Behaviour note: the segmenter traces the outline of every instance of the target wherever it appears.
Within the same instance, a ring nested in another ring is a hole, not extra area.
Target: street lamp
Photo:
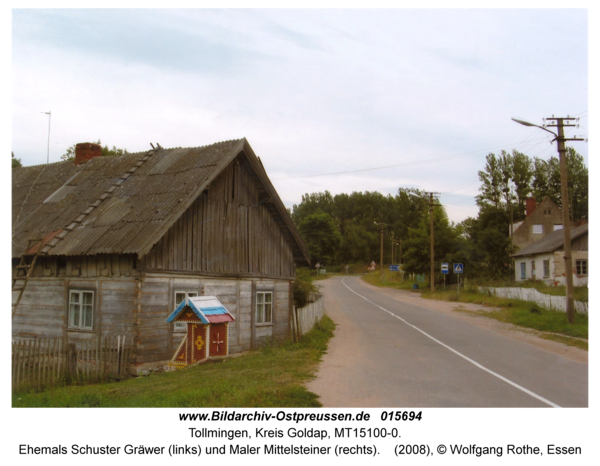
[[[565,278],[566,276],[566,310],[568,322],[573,324],[575,319],[573,279],[573,269],[571,253],[571,231],[569,209],[566,152],[565,142],[568,140],[584,140],[581,138],[570,138],[568,139],[564,137],[564,126],[577,126],[570,124],[565,124],[564,120],[575,120],[575,118],[556,118],[553,116],[550,120],[556,120],[556,124],[540,126],[518,118],[510,118],[514,121],[522,125],[536,127],[548,132],[555,136],[553,140],[556,140],[558,149],[561,175],[561,191],[563,218],[564,244]],[[546,126],[557,127],[558,134],[546,128]]]

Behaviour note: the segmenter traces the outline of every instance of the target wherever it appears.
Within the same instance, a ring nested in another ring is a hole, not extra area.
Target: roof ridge
[[[223,144],[228,143],[238,143],[241,141],[245,140],[247,138],[241,138],[239,139],[232,139],[204,145],[200,146],[194,146],[182,147],[180,146],[168,148],[163,147],[161,150],[188,149],[201,149],[209,147]]]

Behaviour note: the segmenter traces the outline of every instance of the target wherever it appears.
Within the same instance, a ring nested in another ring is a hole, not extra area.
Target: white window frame
[[[520,277],[522,279],[526,279],[526,262],[521,262],[520,265],[521,272]]]
[[[273,291],[256,291],[256,309],[255,318],[256,324],[272,324],[273,320]]]
[[[195,291],[187,291],[179,290],[175,291],[174,298],[175,308],[187,297],[197,297],[199,294]],[[173,330],[179,332],[186,331],[187,327],[186,323],[182,322],[174,322]],[[178,302],[178,295],[183,295],[181,301]]]
[[[94,324],[94,290],[69,290],[68,326],[69,329],[82,330],[93,330]],[[87,302],[84,302],[84,297],[88,297]],[[84,316],[84,315],[90,316],[88,320]],[[76,309],[78,313],[74,313]]]
[[[549,278],[550,276],[550,260],[543,260],[543,273],[544,278]]]

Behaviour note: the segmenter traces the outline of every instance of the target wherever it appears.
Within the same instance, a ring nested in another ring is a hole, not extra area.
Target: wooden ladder
[[[43,238],[37,239],[29,239],[27,248],[24,254],[21,256],[19,265],[16,268],[12,283],[12,291],[18,291],[19,293],[17,299],[13,304],[12,315],[14,316],[24,292],[28,280],[33,270],[34,266],[42,248],[42,243]],[[41,243],[34,254],[26,254],[36,243]]]

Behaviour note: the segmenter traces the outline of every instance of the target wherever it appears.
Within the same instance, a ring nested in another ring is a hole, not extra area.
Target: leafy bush
[[[309,297],[310,293],[318,293],[318,288],[313,283],[313,277],[312,277],[309,269],[305,268],[300,268],[296,270],[296,278],[294,282],[294,290],[293,295],[294,303],[297,308],[303,308],[309,301]]]

